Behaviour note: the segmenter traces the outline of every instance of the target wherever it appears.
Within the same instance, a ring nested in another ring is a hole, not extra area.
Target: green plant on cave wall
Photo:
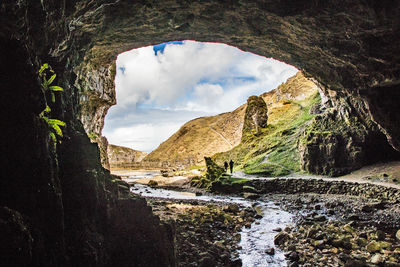
[[[46,63],[41,66],[39,70],[39,75],[41,82],[41,86],[44,91],[50,93],[51,102],[55,103],[55,92],[62,92],[63,88],[57,85],[53,85],[56,75],[54,71],[51,66]],[[61,142],[60,138],[64,136],[61,127],[65,127],[66,123],[60,120],[48,117],[51,115],[51,108],[46,104],[46,108],[38,115],[46,122],[50,129],[49,135],[53,142],[54,148],[56,150],[57,142]],[[50,78],[47,77],[50,76]]]

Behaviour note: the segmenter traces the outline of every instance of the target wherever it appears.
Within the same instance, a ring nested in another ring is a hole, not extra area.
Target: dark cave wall
[[[5,1],[0,4],[0,22],[2,26],[0,33],[0,78],[1,109],[5,115],[1,122],[1,151],[3,155],[0,160],[2,175],[0,181],[0,263],[5,266],[116,266],[123,262],[125,266],[175,266],[173,235],[173,227],[162,223],[154,216],[144,200],[130,195],[127,184],[109,174],[100,164],[98,146],[90,142],[78,117],[80,111],[78,91],[74,84],[75,75],[69,67],[83,55],[80,49],[69,53],[68,57],[52,57],[52,51],[69,32],[62,1],[43,1],[43,5],[38,1]],[[62,141],[55,150],[48,134],[49,126],[37,115],[45,108],[46,98],[39,84],[37,71],[43,62],[49,62],[58,75],[56,83],[64,88],[64,92],[56,97],[56,104],[46,101],[53,108],[52,117],[60,119],[67,123]],[[82,49],[86,46],[81,41]]]
[[[5,116],[1,121],[1,147],[3,155],[0,162],[3,175],[0,181],[0,233],[2,237],[0,260],[10,266],[114,265],[121,262],[139,266],[174,266],[173,229],[159,222],[142,200],[130,197],[125,185],[110,175],[100,165],[98,147],[89,141],[84,131],[101,135],[102,124],[108,108],[115,103],[113,63],[118,53],[134,48],[172,40],[194,39],[200,41],[224,42],[255,53],[287,62],[301,69],[320,83],[335,111],[350,110],[345,117],[357,118],[364,125],[385,134],[376,137],[380,142],[386,138],[394,148],[400,150],[400,114],[398,105],[400,68],[398,48],[400,44],[400,2],[393,0],[374,1],[370,0],[300,1],[279,0],[249,1],[153,1],[149,0],[137,1],[120,0],[58,1],[53,0],[33,1],[24,0],[18,1],[5,0],[0,3],[0,68],[1,108]],[[54,109],[57,117],[67,122],[65,137],[56,152],[52,149],[47,127],[38,117],[45,105],[45,97],[38,84],[37,69],[45,62],[50,63],[59,76],[57,81],[65,90]],[[315,155],[323,158],[330,155],[319,149]],[[346,151],[343,144],[338,151]]]

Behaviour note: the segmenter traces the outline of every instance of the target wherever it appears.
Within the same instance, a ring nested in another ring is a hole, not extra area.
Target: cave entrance
[[[168,162],[167,165],[195,165],[201,163],[204,157],[229,150],[240,143],[244,112],[243,105],[251,95],[260,95],[274,89],[298,72],[297,68],[271,58],[267,58],[221,43],[187,41],[169,42],[135,49],[119,54],[116,64],[116,72],[115,85],[117,104],[111,107],[106,117],[103,135],[107,137],[109,144],[119,146],[109,146],[109,156],[111,164],[123,165],[123,161],[141,161],[146,153],[150,153],[151,161]],[[230,118],[203,118],[237,110]],[[126,147],[134,150],[137,158],[115,154],[122,153],[129,154],[128,150],[120,147]],[[198,122],[186,123],[201,117]],[[176,134],[182,137],[170,137]],[[189,144],[191,137],[194,144]],[[236,130],[231,124],[236,124]]]

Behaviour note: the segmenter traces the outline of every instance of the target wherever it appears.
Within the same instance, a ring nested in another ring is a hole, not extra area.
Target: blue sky
[[[245,103],[248,97],[272,90],[297,72],[296,68],[278,61],[242,51],[234,47],[223,44],[188,41],[176,41],[132,50],[119,55],[117,59],[117,73],[115,81],[117,98],[117,105],[110,108],[106,118],[103,133],[108,139],[110,143],[148,152],[153,150],[175,132],[186,122],[197,117],[213,115],[233,110]]]

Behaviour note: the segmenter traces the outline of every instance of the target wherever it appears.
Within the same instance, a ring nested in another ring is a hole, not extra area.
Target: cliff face
[[[174,167],[183,168],[195,165],[204,165],[204,157],[208,157],[220,152],[228,151],[240,143],[242,133],[244,113],[246,108],[244,105],[231,112],[225,113],[214,116],[197,118],[184,124],[179,130],[143,159],[140,165],[146,167]]]
[[[10,266],[121,265],[158,266],[173,265],[172,241],[168,231],[159,224],[142,200],[129,198],[108,173],[100,167],[98,149],[91,144],[85,133],[96,133],[99,137],[107,108],[115,102],[113,80],[115,71],[113,65],[117,54],[130,49],[166,41],[190,39],[201,41],[223,42],[257,54],[275,58],[298,67],[319,83],[324,95],[342,118],[354,118],[379,131],[379,142],[389,142],[392,148],[400,149],[399,77],[400,71],[398,47],[400,47],[400,2],[396,0],[381,1],[347,0],[291,1],[287,0],[243,1],[133,1],[124,0],[18,1],[4,0],[0,5],[0,50],[0,88],[2,113],[0,146],[5,157],[1,157],[0,164],[3,174],[0,183],[2,254],[1,261]],[[58,75],[58,82],[65,90],[52,111],[68,125],[62,142],[55,152],[48,134],[49,129],[37,115],[46,107],[44,93],[38,85],[37,71],[44,62],[50,63]],[[322,148],[313,146],[318,155]],[[380,145],[376,150],[383,152]],[[142,230],[150,235],[140,234]],[[108,245],[120,242],[118,246]]]
[[[131,168],[137,165],[137,163],[141,162],[142,160],[148,153],[131,149],[126,147],[118,146],[109,144],[108,147],[107,152],[108,158],[110,165],[111,168]]]

